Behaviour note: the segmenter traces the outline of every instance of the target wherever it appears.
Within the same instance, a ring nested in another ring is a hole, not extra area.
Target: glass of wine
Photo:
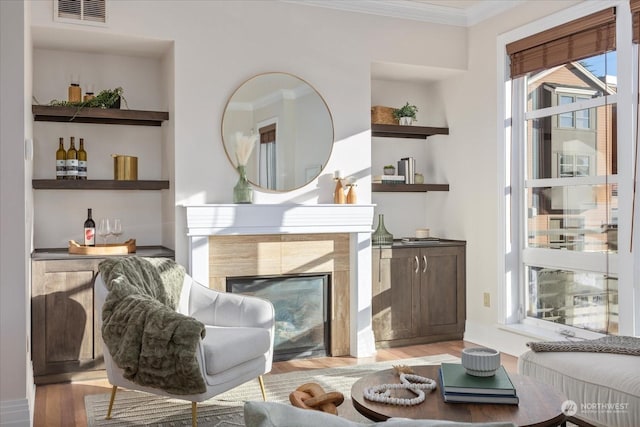
[[[99,223],[98,230],[97,228],[97,233],[103,240],[103,244],[107,245],[107,240],[109,235],[112,233],[110,224],[109,219],[105,218],[102,218]]]
[[[117,218],[116,217],[113,221],[111,229],[111,234],[116,237],[116,243],[119,236],[123,234],[122,226],[121,224],[121,220]]]

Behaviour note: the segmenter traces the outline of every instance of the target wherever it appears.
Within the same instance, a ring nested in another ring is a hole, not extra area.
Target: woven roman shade
[[[507,52],[511,61],[511,78],[519,77],[528,73],[542,70],[607,52],[615,49],[616,42],[615,15],[615,8],[609,8],[602,11],[589,15],[511,43],[506,46]],[[637,3],[640,7],[640,0],[632,0],[632,3]]]
[[[637,44],[640,43],[640,0],[630,0],[630,6],[633,18],[633,42]]]
[[[271,143],[276,141],[276,126],[275,124],[271,124],[266,126],[259,129],[260,137],[260,142],[261,144],[266,143]]]

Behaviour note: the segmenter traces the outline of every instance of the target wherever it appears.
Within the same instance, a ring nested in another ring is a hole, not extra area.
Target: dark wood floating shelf
[[[139,180],[133,181],[111,180],[72,180],[40,179],[31,180],[33,189],[77,190],[161,190],[170,188],[169,181],[161,180]]]
[[[418,192],[441,191],[449,191],[449,184],[390,184],[372,183],[372,192]]]
[[[114,108],[110,109],[94,108],[84,107],[79,109],[76,107],[62,107],[54,106],[32,105],[32,111],[35,121],[62,122],[85,123],[130,125],[151,126],[161,126],[162,122],[168,120],[169,116],[169,112],[118,109]]]
[[[413,126],[407,126],[383,124],[371,124],[372,136],[377,137],[413,138],[418,139],[425,139],[429,136],[436,135],[449,135],[449,128]]]

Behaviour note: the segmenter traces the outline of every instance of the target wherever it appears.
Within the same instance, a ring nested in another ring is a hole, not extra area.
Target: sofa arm
[[[275,313],[273,305],[269,301],[256,297],[238,294],[220,292],[206,287],[192,280],[189,298],[189,315],[202,322],[206,325],[232,327],[255,327],[269,329],[273,329],[275,324]]]

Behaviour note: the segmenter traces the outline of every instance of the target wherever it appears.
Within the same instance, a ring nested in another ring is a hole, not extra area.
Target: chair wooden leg
[[[197,427],[197,404],[196,402],[192,402],[192,427]]]
[[[266,395],[265,386],[264,388],[264,383],[262,375],[261,374],[258,378],[262,394],[264,402],[265,401],[267,400]]]
[[[110,420],[111,419],[111,415],[112,409],[116,394],[117,388],[117,386],[113,386],[112,389],[108,410],[107,414],[105,418],[106,420]]]

